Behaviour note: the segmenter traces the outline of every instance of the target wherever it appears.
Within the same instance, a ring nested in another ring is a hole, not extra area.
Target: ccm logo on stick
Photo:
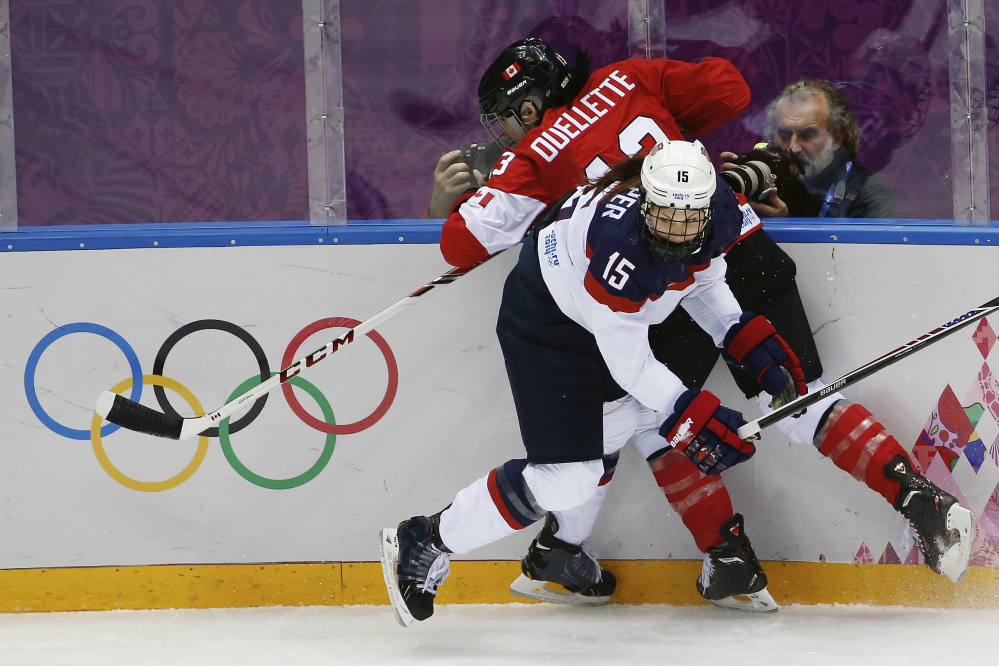
[[[303,368],[304,361],[304,368],[308,368],[336,351],[342,345],[352,342],[354,338],[354,330],[352,329],[342,337],[332,341],[328,344],[309,355],[297,361],[293,364],[280,372],[280,382],[284,383],[291,378],[299,374]]]

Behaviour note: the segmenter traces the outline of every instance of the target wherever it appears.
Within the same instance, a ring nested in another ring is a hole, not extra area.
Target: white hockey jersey
[[[719,179],[709,241],[685,265],[657,262],[644,244],[636,220],[639,213],[639,197],[637,189],[611,195],[607,190],[584,192],[581,187],[562,207],[555,222],[539,231],[538,258],[545,283],[562,312],[593,335],[615,382],[645,405],[658,412],[670,412],[676,399],[686,388],[667,367],[654,358],[648,342],[648,326],[662,322],[675,308],[681,305],[720,347],[728,329],[738,321],[742,311],[724,279],[726,270],[724,254],[733,244],[757,228],[761,221],[747,204],[740,206],[732,190]]]

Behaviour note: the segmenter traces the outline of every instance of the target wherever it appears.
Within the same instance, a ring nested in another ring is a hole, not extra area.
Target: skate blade
[[[384,580],[393,609],[397,620],[401,626],[408,627],[414,623],[415,619],[411,614],[402,597],[398,582],[397,566],[399,553],[397,529],[385,528],[380,531],[379,540],[380,556]]]
[[[948,511],[946,518],[946,526],[948,530],[957,530],[959,537],[958,542],[952,546],[941,556],[940,563],[941,573],[945,574],[955,583],[960,583],[964,578],[968,568],[972,549],[974,519],[971,511],[955,503]]]
[[[768,590],[765,588],[758,592],[746,595],[735,595],[717,600],[711,600],[712,603],[720,607],[742,611],[761,613],[771,613],[779,611],[779,607]]]
[[[610,601],[610,596],[586,596],[571,592],[560,585],[546,581],[535,581],[522,573],[510,586],[511,594],[523,598],[565,605],[584,606],[595,606],[604,605]]]

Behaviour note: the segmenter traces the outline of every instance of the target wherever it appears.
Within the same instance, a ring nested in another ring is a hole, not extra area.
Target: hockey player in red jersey
[[[599,177],[613,164],[636,154],[645,154],[664,138],[683,139],[682,131],[696,137],[712,131],[744,109],[751,97],[744,80],[729,62],[712,57],[695,64],[666,60],[629,59],[600,69],[583,82],[573,81],[564,57],[540,39],[526,39],[508,48],[488,69],[478,90],[484,123],[497,140],[512,144],[496,163],[485,186],[460,198],[443,226],[441,248],[446,260],[454,266],[470,266],[498,251],[519,243],[536,217],[572,187],[579,185],[587,177]]]
[[[582,84],[571,81],[564,58],[541,40],[523,40],[506,49],[483,76],[479,91],[484,124],[511,147],[499,159],[485,186],[458,199],[443,227],[441,249],[447,261],[465,267],[517,242],[535,218],[562,191],[558,189],[573,176],[596,176],[622,155],[643,152],[654,137],[680,138],[680,129],[698,136],[718,127],[744,108],[750,96],[742,77],[729,63],[711,57],[695,65],[670,61],[626,60],[597,71]],[[836,394],[810,408],[801,419],[787,419],[778,426],[792,441],[813,443],[820,452],[884,497],[916,527],[925,561],[935,571],[960,581],[970,559],[970,512],[919,474],[903,448],[868,411]],[[705,555],[705,565],[697,589],[722,606],[737,603],[723,587],[725,561],[748,577],[753,569],[724,555],[743,546],[752,554],[748,539],[733,543],[734,511],[721,479],[704,476],[674,450],[648,460],[659,485]],[[812,389],[818,388],[821,365],[794,278],[794,262],[758,227],[729,252],[727,281],[743,308],[765,315],[796,352]],[[542,530],[523,563],[524,573],[511,588],[516,593],[552,601],[577,602],[587,592],[552,596],[543,583],[557,577],[545,560],[560,549],[578,550],[593,524],[607,486],[602,486],[582,516],[549,516],[553,529]],[[720,351],[683,310],[677,310],[663,323],[649,329],[653,353],[689,386],[703,385]],[[766,411],[769,400],[753,377],[731,367],[735,380],[748,398],[759,394],[760,407]],[[751,604],[741,606],[750,610],[771,610]]]
[[[752,456],[756,448],[735,433],[745,421],[706,390],[686,387],[668,368],[652,358],[647,329],[682,304],[726,353],[726,359],[750,372],[779,404],[804,392],[804,379],[794,354],[764,318],[742,311],[725,282],[724,252],[750,229],[733,191],[718,178],[701,144],[666,140],[657,144],[647,156],[624,161],[591,186],[576,188],[534,227],[505,285],[497,328],[527,456],[504,463],[459,492],[452,503],[433,516],[415,516],[381,532],[383,573],[397,618],[405,626],[432,616],[436,588],[448,576],[450,553],[466,553],[529,526],[549,512],[570,513],[591,501],[621,447],[640,430],[655,432],[642,440],[657,452],[673,448],[709,477]],[[605,575],[591,555],[562,549],[562,557],[549,560],[565,585],[601,586]],[[741,591],[773,606],[758,561],[743,550],[732,553],[756,572],[753,583]],[[742,540],[741,519],[730,529],[733,541]]]

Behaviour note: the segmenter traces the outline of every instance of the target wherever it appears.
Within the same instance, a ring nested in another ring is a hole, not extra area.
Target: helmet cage
[[[661,206],[651,203],[643,191],[639,212],[639,228],[642,236],[655,259],[665,263],[683,263],[703,248],[709,237],[714,199],[712,195],[709,205],[703,208],[692,208],[688,206],[679,209],[673,204]],[[678,236],[673,223],[688,224],[696,219],[700,223],[696,231],[683,233],[680,240],[671,239],[670,236]],[[688,212],[696,212],[698,217],[691,219]],[[688,211],[682,216],[681,211]]]
[[[710,236],[711,217],[716,191],[716,174],[705,149],[700,142],[672,141],[665,139],[656,145],[644,159],[640,168],[642,201],[640,210],[639,225],[642,235],[655,258],[670,263],[683,263],[704,246]],[[686,222],[692,218],[703,222],[694,231],[688,232]],[[696,216],[691,216],[692,211],[697,211]]]
[[[512,109],[508,109],[500,113],[484,113],[480,115],[480,121],[487,132],[497,144],[504,148],[514,146],[526,135],[527,131],[519,115]]]

